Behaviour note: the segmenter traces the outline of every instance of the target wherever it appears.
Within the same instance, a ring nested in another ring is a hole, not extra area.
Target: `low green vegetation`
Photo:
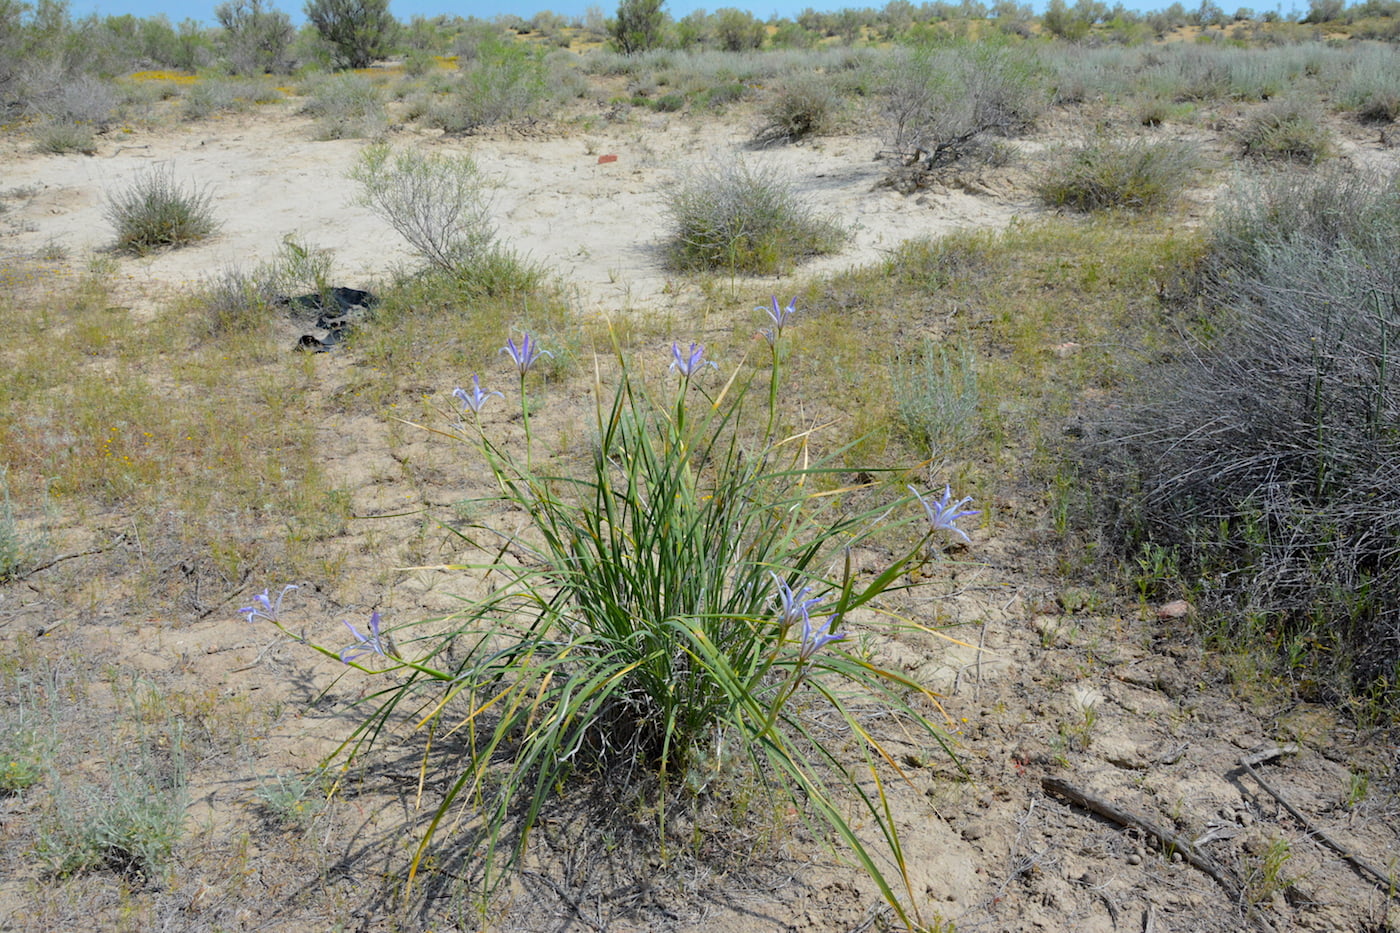
[[[770,274],[790,269],[804,258],[836,251],[846,234],[834,219],[818,215],[776,169],[733,156],[693,168],[667,198],[672,227],[667,246],[669,261],[677,270],[761,274]]]
[[[184,247],[213,235],[219,226],[212,209],[212,195],[207,191],[183,184],[176,177],[173,164],[151,169],[135,178],[126,188],[111,195],[105,204],[105,216],[116,232],[116,249],[141,256],[159,249]]]
[[[1400,227],[1400,187],[1394,178],[1330,171],[1306,176],[1281,176],[1239,188],[1212,225],[1200,291],[1206,314],[1172,362],[1143,369],[1141,389],[1096,428],[1102,440],[1084,449],[1092,473],[1102,483],[1095,497],[1108,511],[1094,511],[1124,555],[1170,550],[1181,571],[1181,585],[1221,623],[1219,634],[1228,644],[1256,644],[1273,655],[1281,673],[1309,698],[1337,701],[1350,696],[1396,698],[1397,575],[1400,571],[1394,523],[1394,438],[1388,422],[1397,404],[1392,342],[1400,290],[1387,255]]]
[[[1199,162],[1194,147],[1180,142],[1140,140],[1126,142],[1099,137],[1065,151],[1048,166],[1039,186],[1039,194],[1046,205],[1084,212],[1109,209],[1144,211],[1168,207],[1174,202],[1190,179]]]
[[[0,661],[0,799],[14,807],[13,862],[35,916],[54,927],[99,900],[113,926],[187,923],[194,876],[227,880],[226,900],[250,899],[256,861],[289,852],[309,879],[355,874],[324,903],[374,899],[399,925],[486,925],[532,846],[581,817],[606,853],[636,847],[658,877],[691,869],[741,872],[797,844],[830,844],[867,873],[889,909],[872,922],[928,928],[893,804],[917,766],[957,768],[939,701],[891,649],[937,638],[946,618],[909,601],[992,533],[1018,545],[1024,570],[1129,615],[1186,596],[1203,642],[1298,698],[1332,705],[1366,726],[1392,723],[1400,704],[1400,539],[1394,387],[1400,180],[1344,165],[1341,133],[1394,133],[1393,50],[1323,37],[1384,34],[1394,16],[1313,5],[1305,24],[1200,11],[1103,17],[1058,3],[1038,19],[1022,9],[844,10],[763,25],[737,10],[670,19],[658,4],[629,1],[616,17],[385,21],[383,5],[313,4],[328,20],[303,31],[261,0],[221,4],[218,29],[0,5],[0,105],[27,145],[58,156],[108,151],[126,130],[173,120],[243,119],[271,101],[319,138],[576,129],[592,164],[594,128],[617,123],[646,158],[647,133],[727,112],[756,147],[852,145],[832,133],[863,133],[908,205],[937,209],[948,188],[1038,194],[1045,206],[1002,229],[888,242],[884,260],[838,273],[801,276],[804,261],[839,250],[849,233],[802,180],[768,167],[774,152],[723,155],[678,168],[655,244],[672,278],[659,305],[596,321],[569,287],[502,239],[491,217],[491,186],[455,136],[440,146],[369,143],[353,173],[364,204],[405,239],[420,262],[374,283],[379,300],[334,356],[287,353],[283,296],[328,291],[334,257],[289,238],[271,262],[214,271],[197,287],[132,308],[113,299],[134,261],[101,255],[84,270],[58,243],[44,256],[74,273],[62,279],[37,262],[0,269],[0,585],[46,600]],[[209,196],[163,165],[108,194],[118,252],[139,257],[198,242],[218,231]],[[1191,138],[1214,131],[1237,157],[1238,184],[1209,211],[1180,211],[1183,190],[1212,179]],[[1282,838],[1251,854],[1246,899],[1262,905],[1289,886]],[[1067,761],[1101,743],[1097,699],[1061,724],[1055,749]],[[265,625],[203,642],[207,628],[277,579],[303,585],[242,610]],[[260,749],[312,721],[330,743],[270,766]],[[1042,147],[1025,136],[1064,120],[1091,129],[1077,147]],[[388,607],[406,593],[443,614],[405,620]],[[322,847],[353,833],[366,844],[331,867]],[[250,818],[232,834],[207,816],[220,806]],[[208,906],[207,926],[243,923]],[[309,669],[315,644],[336,673]],[[1189,26],[1194,41],[1149,44]],[[161,679],[209,682],[186,694]]]

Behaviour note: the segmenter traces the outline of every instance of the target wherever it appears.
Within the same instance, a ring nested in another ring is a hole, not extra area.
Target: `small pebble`
[[[1128,865],[1136,866],[1141,864],[1143,860],[1142,855],[1135,853],[1128,856],[1127,861]]]
[[[1180,864],[1183,860],[1183,854],[1178,851],[1174,851],[1171,856],[1171,860],[1173,864]]]

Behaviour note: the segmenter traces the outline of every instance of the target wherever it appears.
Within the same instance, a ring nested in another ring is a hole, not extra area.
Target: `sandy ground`
[[[945,696],[964,743],[965,774],[943,761],[908,764],[911,782],[891,790],[923,908],[967,931],[1204,931],[1271,928],[1243,910],[1243,897],[1145,838],[1050,792],[1045,777],[1058,777],[1188,835],[1247,881],[1275,839],[1288,841],[1292,884],[1257,896],[1276,930],[1396,930],[1390,894],[1311,836],[1239,768],[1240,756],[1295,741],[1298,747],[1266,764],[1283,794],[1332,835],[1390,873],[1400,859],[1400,807],[1379,788],[1362,803],[1347,800],[1350,776],[1367,769],[1381,775],[1395,750],[1375,747],[1324,709],[1264,709],[1204,672],[1210,664],[1173,625],[1134,611],[1108,615],[1036,576],[1029,543],[1007,542],[989,527],[976,534],[977,566],[936,584],[911,614],[941,613],[982,650],[937,643],[886,646],[892,658]],[[875,262],[902,241],[964,227],[998,227],[1037,212],[1025,190],[976,184],[907,197],[879,184],[887,171],[873,137],[847,136],[761,153],[744,148],[752,129],[742,122],[649,115],[583,132],[547,131],[463,139],[398,131],[392,142],[472,155],[494,183],[494,210],[502,238],[570,283],[582,311],[628,311],[675,303],[697,284],[668,276],[657,249],[666,228],[664,193],[691,164],[741,157],[775,164],[819,207],[850,226],[853,240],[840,254],[803,267],[803,275]],[[332,251],[339,283],[364,287],[412,259],[400,238],[354,200],[347,174],[362,141],[315,142],[307,119],[275,110],[175,128],[112,134],[94,156],[34,156],[16,136],[0,140],[0,187],[10,191],[0,261],[61,246],[75,268],[106,249],[113,235],[102,214],[103,196],[155,164],[169,163],[179,178],[208,188],[223,230],[205,244],[144,259],[119,258],[125,292],[113,300],[144,308],[230,266],[250,267],[273,256],[284,237]],[[860,874],[795,841],[767,875],[713,873],[651,888],[595,839],[547,839],[496,928],[508,930],[865,931],[875,923],[869,884]],[[267,833],[243,845],[238,877],[221,875],[206,858],[152,909],[168,929],[442,929],[451,925],[441,904],[406,918],[359,880],[399,870],[403,822],[422,821],[407,790],[353,798],[310,844],[286,845]],[[98,616],[83,629],[89,645],[124,645],[134,624],[143,633],[127,661],[225,691],[252,691],[305,706],[339,674],[286,644],[274,651],[240,620],[218,616],[165,624]],[[325,455],[360,507],[379,508],[403,496],[381,454],[383,425],[339,424]],[[338,714],[315,710],[278,723],[259,766],[310,768],[346,728]],[[249,818],[247,786],[206,776],[194,808],[200,847],[232,851]],[[0,929],[76,929],[88,922],[58,898],[39,911],[23,885],[43,884],[30,869],[0,887]],[[406,580],[395,593],[402,613],[441,599],[432,580]],[[1023,502],[998,503],[1006,522],[1034,528],[1040,519]],[[353,361],[335,353],[322,372],[329,392]],[[1092,719],[1092,741],[1079,748],[1064,737]],[[384,558],[368,553],[350,570],[369,574]],[[430,486],[423,496],[450,502],[461,491]],[[7,609],[10,626],[33,624],[38,615]],[[352,698],[354,685],[340,685],[330,697]],[[43,598],[15,593],[6,607]]]
[[[889,166],[874,160],[879,140],[864,136],[827,138],[810,145],[755,152],[747,147],[748,127],[711,119],[689,124],[674,116],[649,116],[580,134],[546,133],[483,139],[443,137],[406,130],[390,137],[395,145],[471,155],[490,182],[493,213],[502,239],[570,284],[581,309],[595,312],[642,309],[678,285],[664,267],[659,246],[668,228],[664,195],[689,169],[712,160],[744,159],[777,169],[818,211],[836,217],[851,230],[851,243],[839,253],[802,267],[816,273],[871,263],[904,240],[965,227],[1001,226],[1030,208],[1029,203],[948,190],[933,203],[877,187]],[[156,292],[197,282],[233,265],[247,269],[273,257],[284,237],[332,252],[339,281],[361,288],[414,258],[404,241],[368,209],[355,204],[357,186],[347,176],[365,142],[361,140],[315,141],[312,121],[296,116],[261,114],[150,132],[139,129],[107,138],[96,156],[23,157],[23,140],[9,140],[0,186],[28,194],[3,245],[22,254],[56,243],[79,257],[110,245],[113,233],[103,214],[104,192],[119,191],[154,165],[171,169],[182,183],[206,188],[222,226],[218,236],[197,246],[121,263],[132,282]]]

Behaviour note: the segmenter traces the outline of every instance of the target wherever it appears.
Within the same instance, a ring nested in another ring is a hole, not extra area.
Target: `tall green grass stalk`
[[[451,616],[383,629],[377,613],[346,651],[317,650],[386,681],[368,700],[375,707],[337,753],[349,758],[364,754],[404,712],[431,736],[459,735],[468,748],[413,857],[409,885],[453,807],[470,808],[488,893],[516,862],[542,813],[572,782],[650,778],[664,846],[667,809],[677,807],[691,766],[720,753],[774,795],[789,798],[863,867],[904,925],[920,922],[887,783],[905,776],[883,735],[894,728],[902,741],[951,752],[934,695],[899,670],[882,667],[858,646],[848,614],[907,584],[905,576],[944,532],[967,537],[955,524],[963,505],[898,494],[892,502],[867,485],[843,485],[842,450],[818,456],[809,431],[783,435],[773,414],[783,395],[780,345],[793,308],[775,304],[766,338],[773,352],[771,369],[719,371],[698,344],[672,347],[671,372],[661,386],[648,385],[618,349],[614,367],[596,363],[592,453],[577,472],[550,472],[484,428],[479,413],[499,395],[480,386],[453,392],[464,408],[455,427],[427,429],[469,449],[496,490],[473,515],[511,514],[510,524],[483,522],[451,529],[477,558],[442,568],[495,582],[490,592]],[[893,524],[928,519],[926,533],[870,576],[852,572],[850,551],[891,527],[890,516],[902,514]],[[532,409],[530,368],[544,351],[528,340],[505,348],[518,369],[522,414]],[[243,612],[278,623],[282,608],[266,592]],[[744,415],[751,386],[759,392],[758,431]]]

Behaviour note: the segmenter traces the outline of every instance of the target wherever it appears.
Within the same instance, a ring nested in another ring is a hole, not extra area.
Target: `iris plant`
[[[773,327],[764,329],[759,332],[768,342],[771,346],[775,345],[788,321],[796,312],[796,296],[785,306],[781,306],[777,297],[773,295],[771,307],[758,306],[756,310],[764,311],[769,317],[773,323]]]
[[[472,390],[469,392],[460,387],[455,388],[452,394],[469,410],[478,415],[486,401],[493,396],[504,398],[503,394],[498,391],[487,392],[482,390],[478,375],[472,374]]]
[[[339,652],[340,659],[347,664],[369,654],[377,654],[384,658],[389,656],[380,632],[381,618],[379,611],[373,611],[369,621],[369,635],[361,634],[349,620],[343,622],[357,642]]]
[[[508,339],[506,346],[499,351],[508,355],[519,372],[522,378],[534,365],[541,355],[553,358],[553,354],[549,351],[540,349],[537,342],[529,334],[525,333],[518,347],[513,339]]]
[[[688,380],[699,370],[706,366],[718,369],[716,362],[703,359],[704,346],[695,342],[690,342],[688,353],[681,350],[678,343],[673,343],[672,352],[673,360],[669,369],[679,372],[683,379]]]
[[[966,542],[971,543],[970,537],[961,529],[956,526],[955,522],[960,519],[981,514],[980,510],[963,510],[963,507],[972,501],[971,497],[964,497],[956,502],[952,501],[951,487],[946,486],[943,496],[935,502],[919,494],[913,487],[909,486],[909,490],[918,500],[925,510],[929,519],[932,531],[949,531],[959,536]]]
[[[260,594],[253,597],[253,605],[238,609],[237,614],[245,615],[248,622],[253,623],[259,618],[276,623],[280,623],[280,616],[283,600],[288,592],[299,589],[298,585],[288,584],[282,590],[275,602],[270,599],[270,590],[266,589]]]

